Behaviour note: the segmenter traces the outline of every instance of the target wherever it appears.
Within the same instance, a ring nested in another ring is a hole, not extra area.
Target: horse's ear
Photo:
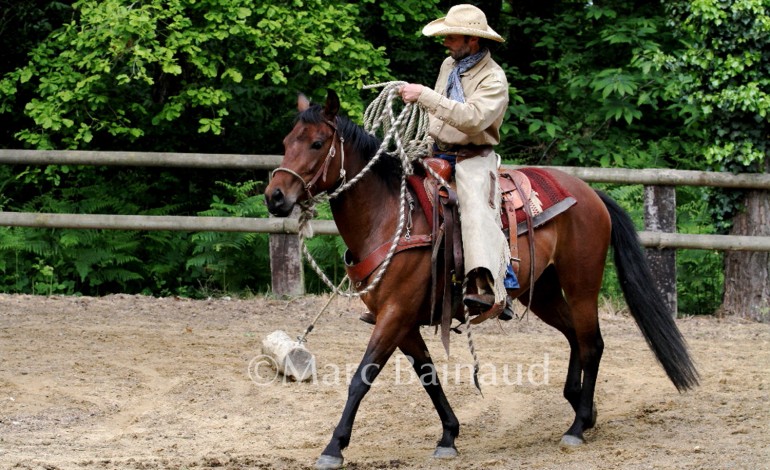
[[[297,108],[299,112],[302,112],[306,110],[310,107],[310,102],[306,95],[302,93],[298,93],[297,104]]]
[[[324,109],[324,113],[330,120],[336,117],[340,109],[340,103],[339,98],[335,91],[328,88],[326,101]]]

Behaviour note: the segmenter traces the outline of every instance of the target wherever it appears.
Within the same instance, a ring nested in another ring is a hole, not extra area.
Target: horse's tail
[[[688,353],[685,342],[673,319],[673,314],[666,308],[664,300],[654,285],[653,277],[641,247],[640,241],[631,218],[614,200],[604,193],[596,191],[610,213],[612,230],[611,239],[614,255],[614,260],[618,276],[625,299],[631,313],[647,342],[670,379],[680,392],[698,385],[699,375]]]

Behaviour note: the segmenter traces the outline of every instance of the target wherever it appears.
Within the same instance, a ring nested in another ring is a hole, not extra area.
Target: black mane
[[[354,151],[358,153],[365,163],[370,161],[378,151],[382,142],[378,137],[367,132],[363,128],[344,116],[338,114],[337,121],[338,130],[348,145],[352,147]],[[372,168],[372,172],[397,188],[399,186],[403,172],[401,162],[398,158],[388,153],[381,156]],[[321,105],[313,105],[306,110],[298,114],[295,120],[295,124],[300,121],[309,124],[317,124],[325,121]]]

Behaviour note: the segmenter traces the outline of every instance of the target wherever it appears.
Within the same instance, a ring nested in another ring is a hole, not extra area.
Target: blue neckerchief
[[[466,57],[460,60],[450,74],[447,83],[447,96],[451,99],[463,103],[465,102],[465,98],[464,91],[461,84],[460,75],[466,72],[480,62],[487,52],[486,48],[476,53]]]

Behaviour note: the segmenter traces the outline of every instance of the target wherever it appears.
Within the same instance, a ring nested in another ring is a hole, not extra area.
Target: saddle
[[[534,218],[543,212],[542,204],[537,193],[533,191],[529,177],[523,171],[500,169],[498,175],[501,192],[501,218],[504,230],[508,236],[512,259],[515,263],[514,272],[518,277],[518,245],[516,241],[520,234],[517,229],[511,231],[509,227],[518,227],[518,220],[523,212],[527,225],[532,225]],[[458,216],[454,213],[457,208],[455,188],[451,178],[451,165],[444,160],[436,158],[428,158],[424,160],[431,170],[446,182],[450,182],[450,187],[445,186],[429,172],[422,176],[411,176],[409,182],[414,189],[435,234],[436,230],[435,225],[440,221],[453,227],[453,232],[459,229]],[[462,249],[453,247],[457,264],[462,267]],[[459,243],[459,238],[452,238],[452,242]]]
[[[431,226],[432,258],[431,324],[441,327],[444,346],[448,350],[449,333],[452,318],[457,318],[461,323],[465,322],[462,300],[462,286],[464,278],[464,263],[456,192],[451,177],[451,168],[449,162],[436,158],[428,158],[423,161],[430,170],[410,176],[409,183],[421,205]],[[545,191],[551,197],[562,198],[545,211],[538,191],[533,188],[531,176],[535,177],[537,187],[557,184],[548,177],[549,182],[543,180],[544,172],[536,169],[516,170],[500,169],[498,178],[501,191],[501,221],[509,242],[511,263],[514,273],[518,278],[520,261],[517,237],[525,233],[529,234],[530,259],[534,259],[534,229],[543,224],[575,203],[574,199],[562,189]],[[491,309],[469,320],[473,325],[500,314],[500,309]],[[530,263],[531,272],[534,268],[534,263]]]

